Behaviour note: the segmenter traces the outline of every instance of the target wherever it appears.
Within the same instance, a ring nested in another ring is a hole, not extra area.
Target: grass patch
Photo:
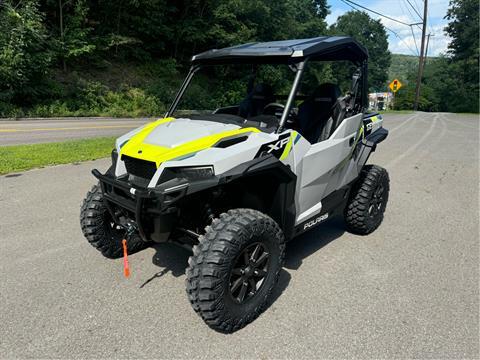
[[[0,147],[0,174],[4,174],[41,167],[60,164],[91,160],[109,156],[115,144],[115,137],[105,137],[103,138],[87,139],[54,143],[7,146]]]

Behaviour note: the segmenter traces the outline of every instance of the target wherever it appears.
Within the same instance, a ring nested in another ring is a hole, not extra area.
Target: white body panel
[[[243,163],[253,159],[257,153],[259,148],[264,144],[275,140],[278,135],[259,132],[260,133],[250,133],[248,140],[231,146],[226,148],[208,148],[197,152],[194,156],[178,161],[167,161],[162,163],[149,183],[149,187],[155,187],[161,174],[165,168],[172,167],[200,166],[209,165],[213,165],[215,174],[219,175]]]
[[[224,148],[214,147],[207,148],[182,159],[166,161],[161,163],[148,186],[155,187],[164,169],[170,167],[213,166],[215,175],[220,175],[239,165],[254,159],[262,145],[272,146],[282,135],[290,134],[290,138],[283,137],[281,142],[283,147],[286,140],[290,140],[290,149],[288,153],[281,161],[290,167],[297,177],[295,196],[296,215],[295,226],[322,212],[322,200],[331,193],[345,186],[358,177],[361,169],[352,157],[352,152],[359,137],[363,114],[357,115],[344,119],[334,132],[328,139],[318,143],[312,144],[296,132],[288,129],[281,134],[258,132],[246,133],[242,135],[249,135],[247,140]],[[241,128],[236,125],[225,124],[202,120],[177,119],[158,126],[146,137],[145,142],[150,144],[172,148],[203,137],[217,133]],[[142,127],[128,133],[116,140],[116,147],[119,152],[122,144],[140,131]],[[372,118],[368,131],[374,131],[382,126],[383,119],[379,116]],[[123,161],[117,161],[115,172],[117,176],[127,173]]]
[[[353,179],[359,174],[356,172],[350,176],[344,177],[349,170],[356,170],[356,168],[350,168],[348,162],[352,149],[350,142],[357,135],[362,119],[362,113],[344,120],[330,137],[329,139],[312,145],[303,138],[298,142],[294,149],[295,157],[295,172],[297,175],[296,198],[296,207],[297,213],[296,224],[300,223],[310,217],[321,211],[321,200],[330,193],[338,189],[347,184],[350,177]]]
[[[149,133],[144,142],[150,144],[164,147],[173,148],[198,139],[214,134],[231,130],[240,129],[238,125],[217,123],[209,121],[197,120],[192,120],[183,118],[179,118],[169,122],[160,125],[155,128]]]

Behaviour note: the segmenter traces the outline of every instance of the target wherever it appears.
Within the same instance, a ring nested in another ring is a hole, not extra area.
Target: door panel
[[[297,224],[316,213],[320,213],[321,207],[318,205],[325,196],[344,185],[342,180],[345,179],[345,171],[351,171],[352,167],[348,166],[352,152],[353,140],[357,134],[362,120],[362,113],[357,115],[344,119],[329,139],[316,144],[311,145],[301,158],[296,157],[296,172],[298,177],[297,186]]]

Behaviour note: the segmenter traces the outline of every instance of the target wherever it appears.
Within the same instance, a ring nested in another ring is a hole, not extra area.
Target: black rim
[[[268,273],[269,267],[269,254],[264,243],[257,242],[250,245],[243,250],[237,258],[230,275],[229,290],[231,295],[235,302],[241,304],[252,298],[261,288]]]
[[[369,207],[368,212],[371,217],[376,217],[381,211],[383,205],[384,197],[384,187],[381,183],[375,190],[371,201]]]

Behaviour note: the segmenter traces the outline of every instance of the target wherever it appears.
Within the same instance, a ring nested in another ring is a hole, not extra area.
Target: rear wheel
[[[125,237],[125,232],[124,228],[115,223],[110,213],[104,204],[102,191],[99,185],[95,185],[87,194],[81,207],[80,218],[81,229],[88,242],[103,254],[106,258],[117,258],[123,255],[122,241]],[[128,252],[133,253],[143,249],[148,245],[137,234],[130,237],[127,241]]]
[[[353,233],[364,235],[371,233],[381,224],[388,199],[389,193],[389,179],[388,172],[384,168],[374,165],[365,165],[357,182],[351,191],[349,200],[345,209],[344,215],[347,229]]]
[[[285,245],[283,232],[275,221],[266,215],[258,211],[249,209],[233,209],[213,220],[212,225],[207,227],[205,235],[201,236],[198,245],[193,248],[194,254],[189,260],[186,283],[188,297],[194,309],[208,325],[216,330],[229,333],[238,330],[258,317],[267,306],[271,298],[272,292],[277,282],[284,260]]]

